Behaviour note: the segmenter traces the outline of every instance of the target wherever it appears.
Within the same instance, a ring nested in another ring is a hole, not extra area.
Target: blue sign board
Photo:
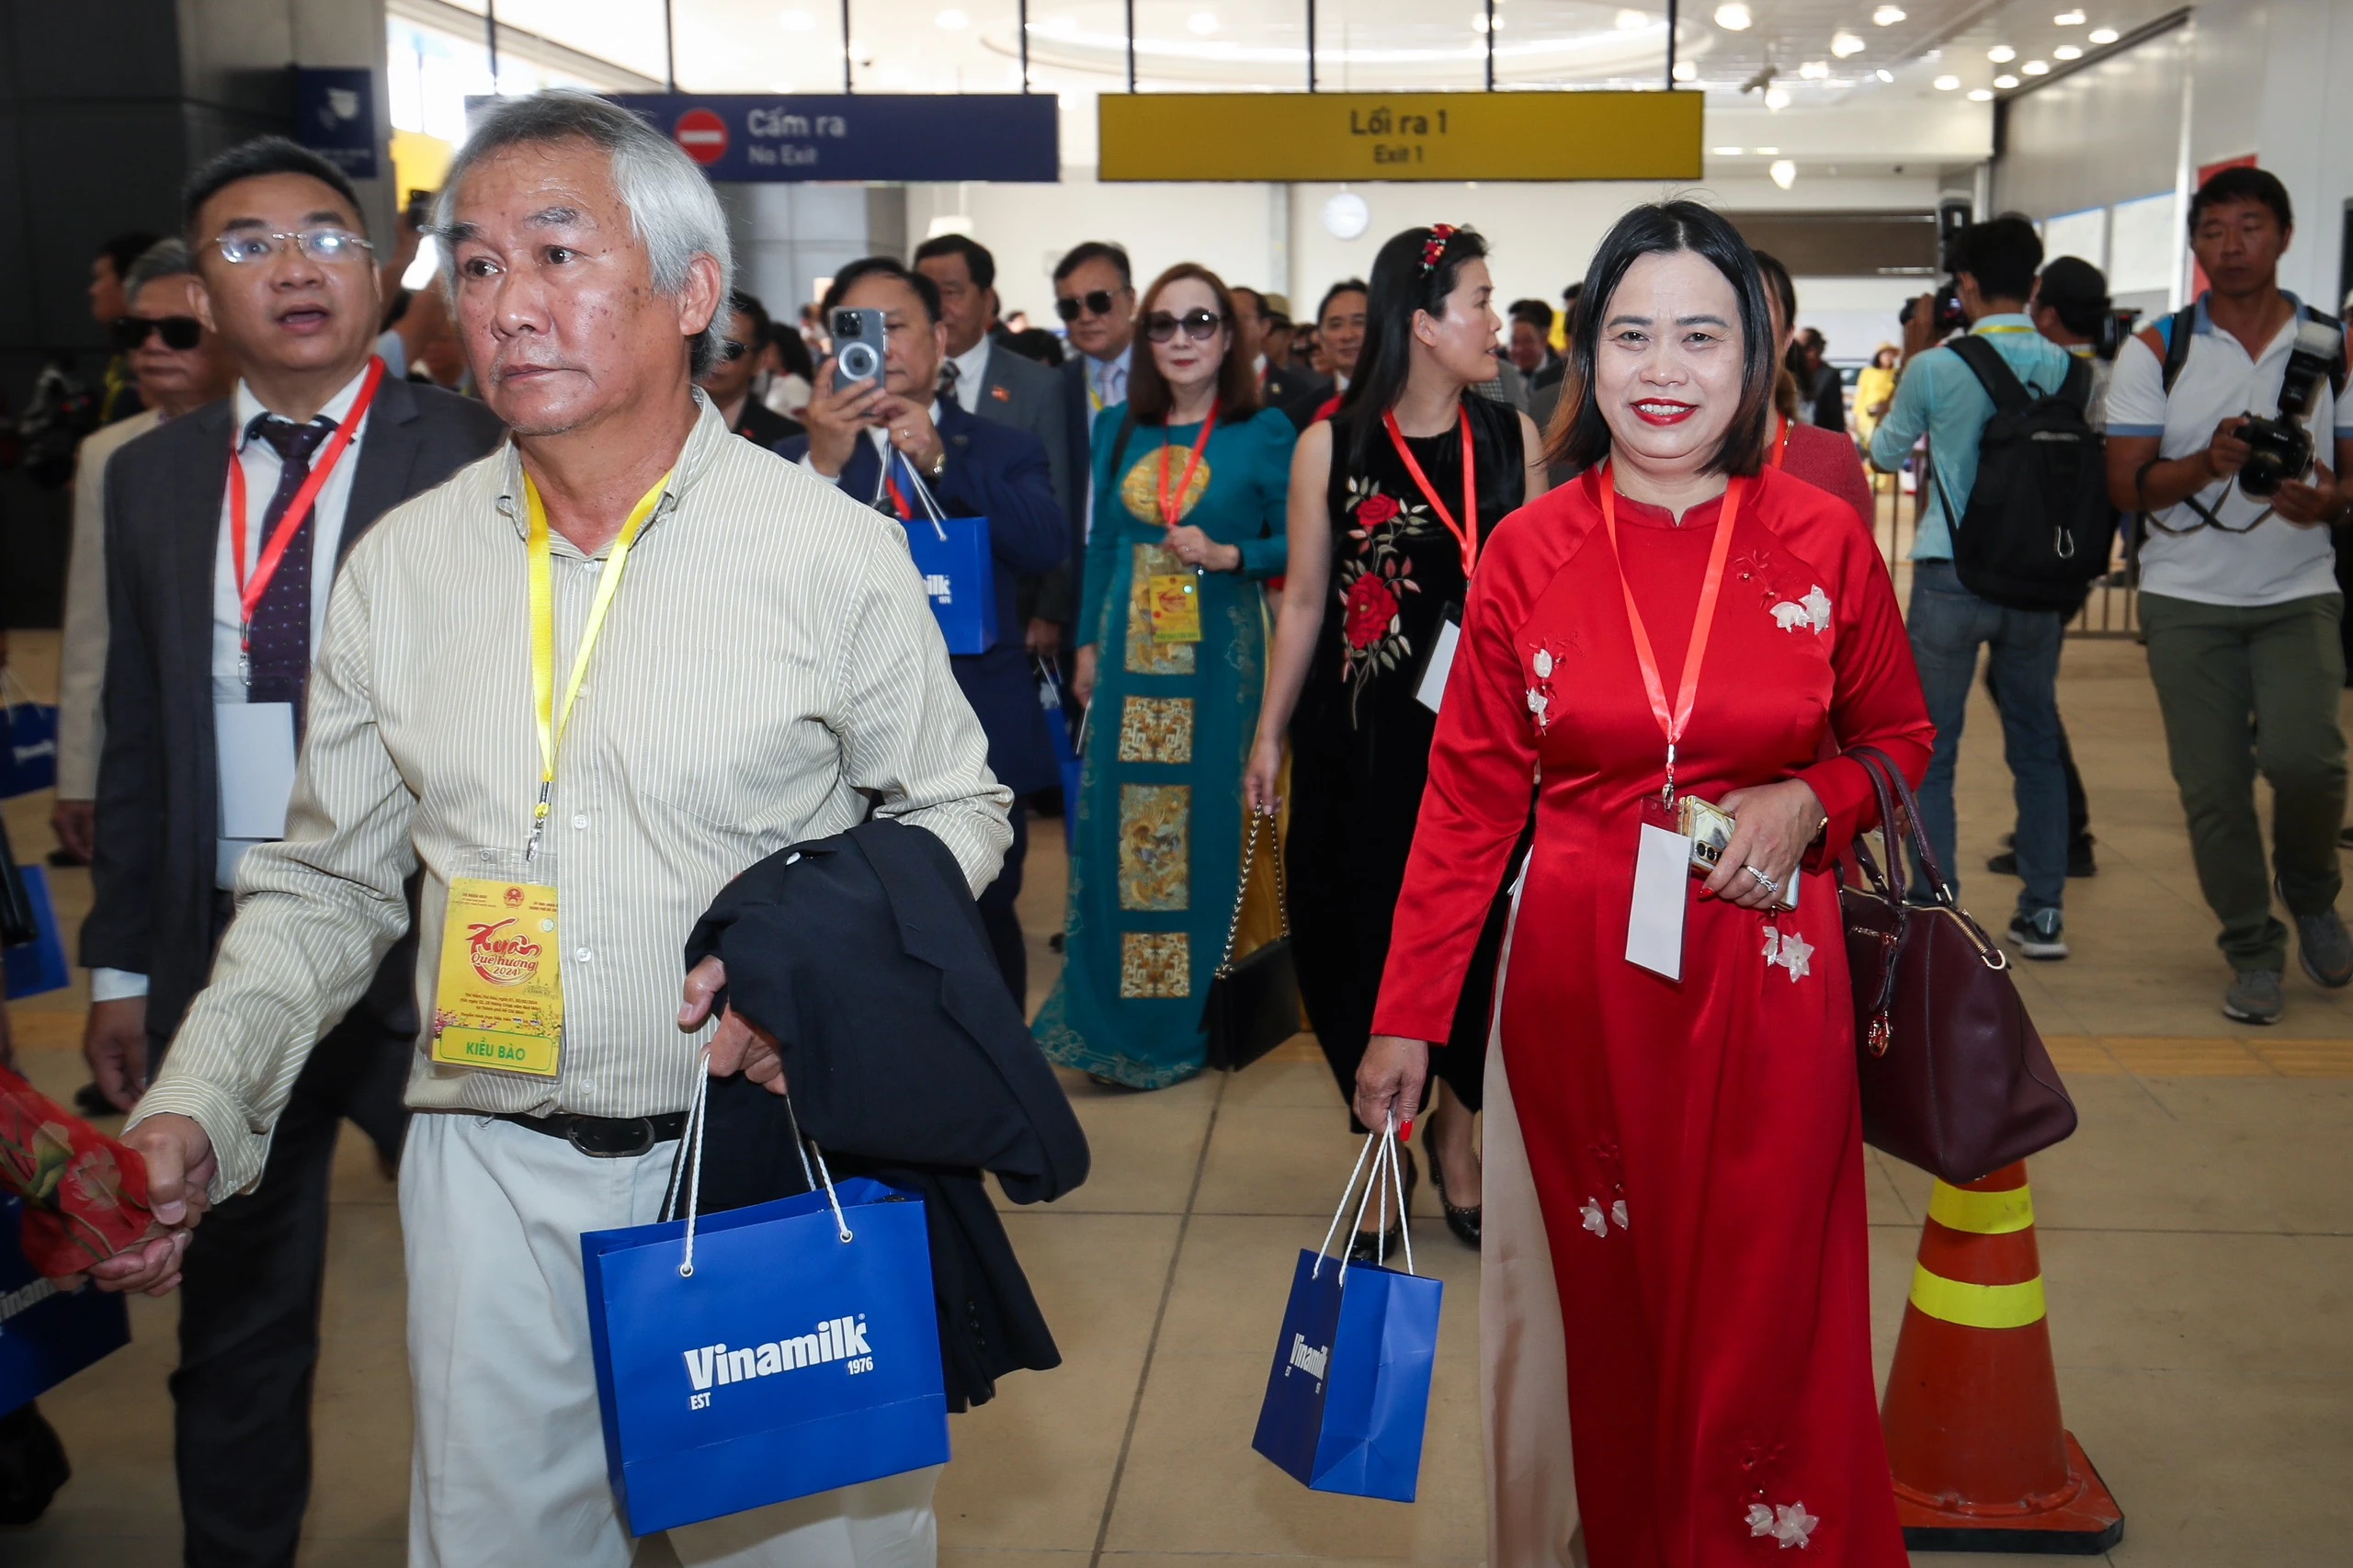
[[[715,181],[1056,181],[1059,177],[1059,109],[1054,95],[615,95],[612,98],[676,140]]]
[[[304,147],[318,152],[353,179],[374,179],[380,176],[371,71],[365,68],[296,68],[296,140]]]

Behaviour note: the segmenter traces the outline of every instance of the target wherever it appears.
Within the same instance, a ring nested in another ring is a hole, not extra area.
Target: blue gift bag
[[[706,1217],[683,1220],[582,1235],[581,1243],[608,1474],[632,1533],[641,1536],[947,1461],[949,1456],[945,1392],[924,1202],[873,1180],[826,1178],[822,1190]],[[688,1131],[687,1164],[699,1165],[699,1128]]]
[[[64,987],[70,983],[70,970],[44,868],[35,865],[17,868],[39,931],[35,940],[0,949],[0,963],[5,963],[5,995],[11,1000]]]
[[[1408,1240],[1406,1273],[1326,1256],[1339,1222],[1337,1214],[1322,1250],[1301,1252],[1252,1447],[1313,1490],[1412,1503],[1415,1498],[1441,1306],[1442,1282],[1413,1275]],[[1375,1134],[1382,1149],[1366,1192],[1396,1178],[1394,1139]]]
[[[58,709],[33,701],[17,687],[17,699],[0,709],[0,798],[12,798],[53,788],[56,782]],[[16,687],[12,676],[6,684]]]
[[[988,652],[998,641],[997,599],[990,525],[986,517],[947,517],[914,467],[894,454],[891,465],[896,473],[886,472],[877,487],[877,500],[887,485],[904,529],[915,566],[923,576],[927,598],[950,654],[970,655]],[[904,494],[911,489],[921,505],[920,516],[908,506]]]
[[[12,1196],[0,1199],[0,1414],[11,1413],[130,1342],[126,1298],[85,1285],[69,1293],[36,1272],[20,1249],[23,1201]]]

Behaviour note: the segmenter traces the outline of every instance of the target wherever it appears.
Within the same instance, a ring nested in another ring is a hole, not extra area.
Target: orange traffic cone
[[[2124,1530],[2120,1509],[2073,1436],[2062,1426],[2026,1168],[2017,1163],[1965,1187],[1936,1183],[1881,1415],[1906,1544],[1911,1550],[2097,1555],[2117,1545]]]

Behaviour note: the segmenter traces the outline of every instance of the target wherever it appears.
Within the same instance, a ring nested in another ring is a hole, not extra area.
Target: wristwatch
[[[936,482],[943,476],[947,464],[947,454],[944,443],[938,454],[925,471],[925,478]]]

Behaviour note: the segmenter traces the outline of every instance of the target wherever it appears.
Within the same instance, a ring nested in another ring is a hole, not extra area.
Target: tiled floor
[[[2065,1415],[2130,1514],[2123,1568],[2298,1568],[2353,1561],[2353,1000],[2290,977],[2289,1017],[2275,1034],[2234,1028],[2215,1009],[2225,974],[2196,891],[2139,651],[2127,642],[2075,642],[2067,650],[2062,700],[2092,796],[2101,874],[2069,885],[2071,961],[2023,970],[2019,981],[2084,1112],[2079,1136],[2035,1163],[2036,1203]],[[995,1403],[956,1421],[957,1457],[939,1492],[944,1562],[955,1568],[1206,1568],[1214,1563],[1474,1563],[1484,1552],[1475,1386],[1477,1262],[1428,1220],[1416,1226],[1419,1258],[1449,1286],[1419,1504],[1407,1507],[1305,1493],[1247,1447],[1291,1258],[1316,1240],[1353,1151],[1327,1071],[1304,1040],[1247,1073],[1137,1096],[1070,1085],[1095,1146],[1095,1179],[1051,1210],[1016,1212],[1009,1225],[1067,1357],[1060,1371],[1008,1379]],[[318,1419],[318,1479],[306,1564],[374,1568],[401,1562],[408,1425],[396,1220],[389,1190],[358,1147],[340,1165]],[[0,1534],[0,1563],[145,1568],[178,1561],[166,1397],[174,1305],[140,1301],[133,1346],[42,1402],[70,1445],[78,1476],[37,1528]],[[1872,1155],[1871,1217],[1881,1365],[1892,1351],[1927,1199],[1926,1177]],[[1965,864],[1980,868],[2010,813],[1992,713],[1973,710],[1960,791]],[[17,1008],[19,1045],[36,1080],[60,1093],[78,1084],[79,986]],[[1050,824],[1034,835],[1027,916],[1040,989],[1055,961],[1042,940],[1057,921],[1061,858]],[[6,819],[25,858],[45,846],[45,799],[10,801]],[[1994,925],[2011,886],[1976,870],[1965,892]],[[47,685],[52,640],[22,636],[16,655],[36,687]],[[70,916],[86,905],[86,879],[71,871],[58,881]]]

